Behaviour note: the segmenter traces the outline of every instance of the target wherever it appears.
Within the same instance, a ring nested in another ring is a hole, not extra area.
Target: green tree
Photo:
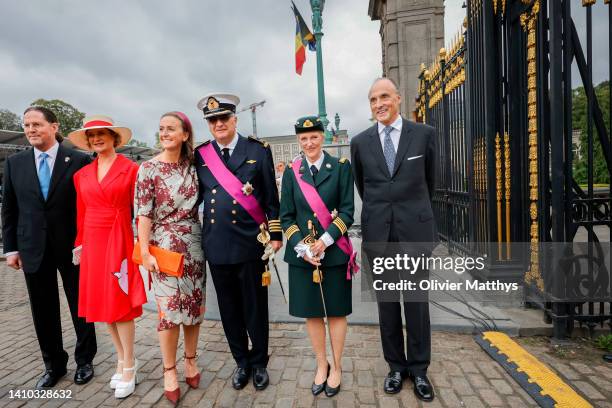
[[[69,134],[69,133],[82,127],[83,121],[85,114],[81,112],[76,108],[68,103],[58,99],[51,100],[39,99],[32,102],[31,106],[43,106],[54,112],[58,119],[60,124],[60,132],[63,137]]]
[[[156,149],[161,150],[161,146],[159,136],[159,132],[156,132],[154,138],[155,142],[154,147]]]
[[[145,142],[140,141],[137,139],[132,137],[128,143],[126,144],[129,146],[144,147],[148,147],[147,143]]]
[[[584,87],[580,87],[573,90],[572,95],[572,115],[573,129],[580,129],[580,158],[574,159],[574,177],[579,184],[585,184],[588,180],[588,145],[587,141],[588,137],[587,126],[587,99]],[[598,131],[593,123],[594,160],[593,167],[594,183],[599,183],[606,184],[610,182],[609,173],[599,138]],[[610,81],[604,81],[595,87],[594,92],[601,111],[608,135],[610,134]]]
[[[16,114],[6,109],[0,109],[0,129],[4,130],[17,131],[22,131],[21,122],[21,118]]]

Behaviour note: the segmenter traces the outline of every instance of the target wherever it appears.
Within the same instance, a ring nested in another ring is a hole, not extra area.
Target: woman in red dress
[[[106,322],[118,355],[117,369],[110,382],[117,398],[123,398],[133,393],[137,379],[137,363],[133,354],[135,329],[134,319],[142,314],[142,305],[147,301],[143,281],[138,268],[131,260],[134,242],[132,226],[133,198],[138,165],[116,152],[116,148],[126,143],[132,135],[128,128],[114,126],[112,119],[104,116],[85,117],[83,129],[70,133],[69,138],[73,144],[82,149],[97,152],[97,159],[74,174],[74,181],[77,194],[77,234],[74,253],[74,264],[80,263],[79,299],[78,314],[89,322]]]

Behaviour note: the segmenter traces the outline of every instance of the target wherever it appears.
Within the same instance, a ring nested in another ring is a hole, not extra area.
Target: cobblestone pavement
[[[242,391],[234,391],[230,378],[234,365],[219,321],[204,321],[199,346],[199,366],[202,372],[200,389],[190,391],[181,380],[182,406],[218,407],[340,407],[363,406],[392,408],[397,407],[532,407],[537,405],[500,367],[483,352],[470,335],[438,332],[433,333],[433,361],[428,373],[436,388],[437,398],[431,403],[422,403],[414,397],[410,380],[404,382],[404,390],[395,397],[382,393],[382,383],[388,369],[382,357],[378,328],[374,326],[350,326],[343,361],[342,392],[331,400],[322,395],[315,398],[309,393],[315,366],[309,342],[302,324],[272,324],[270,328],[270,358],[269,369],[271,384],[265,391],[255,392],[251,383]],[[155,327],[156,314],[148,311],[137,321],[137,357],[142,365],[140,372],[144,378],[133,395],[122,401],[116,400],[107,383],[114,370],[115,359],[109,337],[103,325],[98,325],[98,353],[94,361],[97,376],[86,386],[78,386],[72,382],[75,366],[74,361],[70,361],[68,374],[55,388],[59,390],[71,390],[72,399],[39,400],[9,399],[9,391],[31,389],[42,372],[43,365],[33,327],[22,273],[13,271],[1,265],[0,273],[0,406],[84,407],[111,406],[165,407],[170,405],[163,397],[162,365]],[[597,407],[612,407],[612,368],[601,361],[601,353],[585,345],[577,351],[551,352],[547,339],[521,339],[522,344],[583,393]],[[73,354],[75,339],[66,304],[62,299],[65,349]],[[183,359],[179,363],[179,379],[183,377]]]

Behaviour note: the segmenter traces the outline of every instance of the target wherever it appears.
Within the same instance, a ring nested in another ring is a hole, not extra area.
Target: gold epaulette
[[[252,136],[249,136],[248,139],[252,141],[254,141],[260,144],[262,144],[266,149],[269,145],[269,143],[256,138]]]
[[[292,168],[292,163],[290,163],[286,166],[288,166],[288,168]]]
[[[339,163],[343,164],[348,161],[348,159],[344,157],[343,157],[339,159]]]
[[[195,147],[195,149],[197,149],[210,143],[213,140],[208,139],[210,140],[207,140],[201,144]]]
[[[336,217],[333,221],[333,223],[340,231],[342,235],[346,233],[347,229],[346,225],[342,220],[340,217]]]
[[[276,219],[272,220],[268,220],[268,226],[269,232],[278,232],[282,233],[282,231],[279,219]]]
[[[293,224],[285,230],[285,235],[287,240],[289,240],[291,237],[293,235],[298,232],[299,232],[299,229],[297,225]]]

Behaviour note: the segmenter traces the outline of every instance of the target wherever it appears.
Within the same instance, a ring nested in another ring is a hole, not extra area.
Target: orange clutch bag
[[[156,246],[150,245],[149,250],[152,256],[156,258],[158,266],[161,272],[171,276],[180,277],[183,275],[184,259],[184,255],[179,253],[160,248]],[[137,264],[142,265],[142,256],[139,242],[135,242],[132,258],[132,261]]]

